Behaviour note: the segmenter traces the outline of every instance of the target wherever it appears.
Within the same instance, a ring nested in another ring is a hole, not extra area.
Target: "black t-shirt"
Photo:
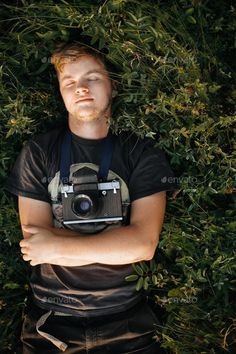
[[[131,264],[123,265],[110,265],[94,263],[89,265],[78,267],[69,267],[47,264],[43,264],[33,267],[30,281],[35,301],[42,307],[46,309],[52,309],[82,316],[94,316],[114,313],[125,310],[140,301],[141,293],[136,291],[134,283],[125,281],[125,277],[133,273]],[[61,149],[65,128],[61,127],[36,137],[24,146],[7,181],[6,189],[13,194],[47,202],[51,204],[53,213],[55,227],[63,227],[63,211],[61,199],[60,164]],[[155,146],[155,142],[149,138],[141,139],[130,133],[122,133],[117,137],[107,180],[119,180],[121,187],[121,193],[123,205],[128,205],[135,200],[162,191],[173,190],[177,188],[173,181],[173,174],[163,152]],[[104,139],[93,140],[81,138],[72,133],[70,178],[81,172],[98,171]],[[77,229],[76,224],[72,228]]]

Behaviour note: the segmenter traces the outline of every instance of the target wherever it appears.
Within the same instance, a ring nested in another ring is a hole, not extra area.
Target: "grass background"
[[[58,85],[50,60],[51,53],[57,44],[65,41],[76,40],[95,47],[106,54],[116,69],[114,75],[119,83],[113,107],[113,127],[114,131],[125,130],[153,138],[164,151],[177,177],[180,187],[176,196],[169,199],[165,221],[158,249],[154,260],[134,267],[134,274],[127,280],[136,282],[137,291],[144,287],[161,320],[161,325],[156,328],[156,335],[166,353],[185,354],[236,353],[235,281],[236,277],[235,252],[235,106],[236,91],[235,84],[235,8],[232,1],[219,0],[214,2],[197,0],[163,1],[146,0],[141,2],[135,0],[79,1],[33,1],[22,0],[18,1],[2,1],[0,18],[1,42],[0,89],[1,93],[0,170],[1,185],[0,246],[0,354],[20,353],[19,335],[28,288],[29,267],[21,259],[18,243],[21,237],[15,198],[4,192],[3,185],[21,148],[33,135],[47,130],[63,121],[66,113],[58,92]]]

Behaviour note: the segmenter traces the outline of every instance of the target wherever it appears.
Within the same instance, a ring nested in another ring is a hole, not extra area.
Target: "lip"
[[[82,97],[80,98],[74,102],[77,103],[84,102],[88,101],[92,101],[94,99],[92,98],[86,97]]]

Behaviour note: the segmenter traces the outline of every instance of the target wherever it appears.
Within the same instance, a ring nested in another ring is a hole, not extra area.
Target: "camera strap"
[[[67,129],[64,136],[62,144],[61,152],[60,167],[60,179],[63,184],[69,184],[69,180],[71,160],[71,149],[72,135],[69,129]],[[98,174],[98,180],[103,181],[107,180],[108,173],[112,158],[116,136],[109,132],[104,142]]]
[[[112,134],[110,130],[109,130],[108,134],[104,142],[102,153],[101,160],[98,173],[98,180],[101,181],[106,181],[107,179],[108,174],[110,165],[111,163],[113,153],[114,145],[115,140],[116,136]]]
[[[71,163],[71,144],[72,136],[71,132],[67,129],[64,136],[61,149],[60,169],[60,178],[63,185],[65,184],[69,184],[70,165]]]

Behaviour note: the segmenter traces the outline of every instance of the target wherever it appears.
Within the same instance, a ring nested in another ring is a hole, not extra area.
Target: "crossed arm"
[[[94,235],[82,235],[78,232],[65,229],[53,228],[53,218],[50,204],[29,198],[19,197],[19,211],[24,239],[20,243],[21,250],[24,261],[29,261],[32,266],[39,264],[46,263],[55,264],[63,266],[81,266],[92,263],[115,264],[125,264],[152,259],[157,246],[164,218],[166,202],[166,192],[160,192],[134,201],[131,206],[131,214],[130,225],[106,230]]]

